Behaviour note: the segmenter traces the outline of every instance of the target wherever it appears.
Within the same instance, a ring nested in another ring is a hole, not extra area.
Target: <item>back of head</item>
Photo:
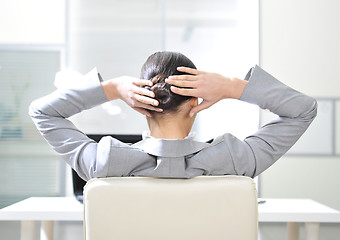
[[[182,103],[191,98],[192,97],[183,96],[173,93],[170,89],[170,84],[165,83],[165,79],[172,75],[179,75],[188,74],[177,71],[177,67],[188,67],[196,69],[196,68],[192,61],[182,54],[180,53],[163,51],[165,52],[157,52],[151,55],[146,61],[142,67],[141,72],[141,79],[151,80],[154,83],[151,89],[155,94],[155,99],[159,101],[159,108],[162,108],[164,113],[177,111],[178,108]]]

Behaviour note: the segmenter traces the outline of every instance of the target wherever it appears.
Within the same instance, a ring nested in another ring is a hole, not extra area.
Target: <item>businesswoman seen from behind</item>
[[[180,53],[168,52],[157,52],[150,56],[142,67],[141,78],[120,77],[103,82],[95,69],[85,76],[81,85],[70,89],[60,89],[33,102],[30,107],[29,113],[41,134],[58,154],[85,180],[97,177],[122,176],[145,176],[175,178],[190,178],[201,175],[243,175],[253,177],[257,176],[269,167],[294,145],[315,118],[317,111],[317,105],[315,100],[285,85],[257,66],[251,69],[244,79],[226,77],[218,74],[199,71],[189,59]],[[228,98],[232,98],[258,105],[261,109],[268,109],[280,117],[262,127],[258,131],[241,141],[227,132],[208,143],[195,141],[190,133],[197,113],[219,101]],[[114,99],[121,99],[134,109],[147,116],[149,134],[145,135],[142,141],[132,145],[125,144],[111,137],[104,137],[98,144],[90,139],[70,122],[67,118],[82,111]],[[204,100],[198,105],[198,97]]]

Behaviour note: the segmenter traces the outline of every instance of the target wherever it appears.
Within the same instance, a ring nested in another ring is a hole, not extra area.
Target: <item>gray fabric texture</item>
[[[75,127],[67,118],[80,112],[108,101],[100,84],[99,75],[95,69],[83,77],[83,83],[76,88],[66,89],[60,89],[46,96],[36,100],[29,106],[29,113],[37,128],[56,153],[63,159],[85,180],[97,177],[146,176],[172,178],[190,178],[201,175],[242,175],[252,177],[257,176],[273,164],[292,147],[305,131],[316,116],[317,112],[317,105],[316,100],[285,85],[256,65],[247,75],[248,84],[239,100],[258,105],[261,109],[267,109],[279,116],[277,119],[263,126],[253,134],[241,140],[227,133],[216,138],[210,143],[197,142],[191,137],[178,140],[156,139],[151,137],[147,137],[138,143],[131,145],[123,143],[111,137],[104,137],[98,144],[90,139],[80,130]]]

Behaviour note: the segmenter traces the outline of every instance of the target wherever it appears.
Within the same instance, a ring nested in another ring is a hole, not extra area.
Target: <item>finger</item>
[[[136,105],[135,108],[142,108],[146,110],[149,110],[159,112],[163,112],[163,109],[155,107],[154,106],[140,103]]]
[[[173,76],[169,76],[168,79],[171,80],[182,80],[191,81],[195,81],[199,78],[197,76],[193,75],[171,75]]]
[[[203,110],[208,108],[214,104],[203,100],[200,104],[192,108],[190,112],[190,117],[191,117]]]
[[[159,104],[159,103],[156,99],[152,98],[137,94],[135,94],[134,97],[135,100],[141,103],[148,105],[158,106]]]
[[[150,80],[140,79],[135,79],[131,82],[135,85],[138,86],[152,86],[153,84]]]
[[[148,117],[151,117],[152,116],[149,111],[145,110],[147,109],[139,108],[132,108],[135,110],[144,115]]]
[[[135,86],[133,89],[134,93],[137,94],[150,97],[153,98],[155,97],[154,91],[153,93],[152,91],[145,88]]]
[[[197,90],[195,89],[190,89],[180,88],[172,86],[170,87],[172,88],[170,88],[172,92],[183,96],[187,96],[198,97],[197,92]]]
[[[178,87],[195,88],[197,87],[197,83],[193,81],[177,80],[168,79],[167,81],[166,79],[166,83],[171,84],[169,85],[174,85]]]
[[[177,67],[177,70],[181,72],[189,73],[190,74],[197,75],[203,73],[203,71],[200,71],[196,69],[187,67]]]

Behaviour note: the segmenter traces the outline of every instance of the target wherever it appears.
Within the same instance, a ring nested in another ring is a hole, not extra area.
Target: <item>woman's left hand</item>
[[[157,107],[159,103],[154,97],[154,93],[146,88],[142,88],[141,86],[152,86],[152,82],[148,80],[144,80],[126,76],[116,78],[101,83],[104,90],[106,97],[110,100],[120,99],[127,103],[130,107],[144,115],[151,117],[149,110],[160,112],[163,110]]]

